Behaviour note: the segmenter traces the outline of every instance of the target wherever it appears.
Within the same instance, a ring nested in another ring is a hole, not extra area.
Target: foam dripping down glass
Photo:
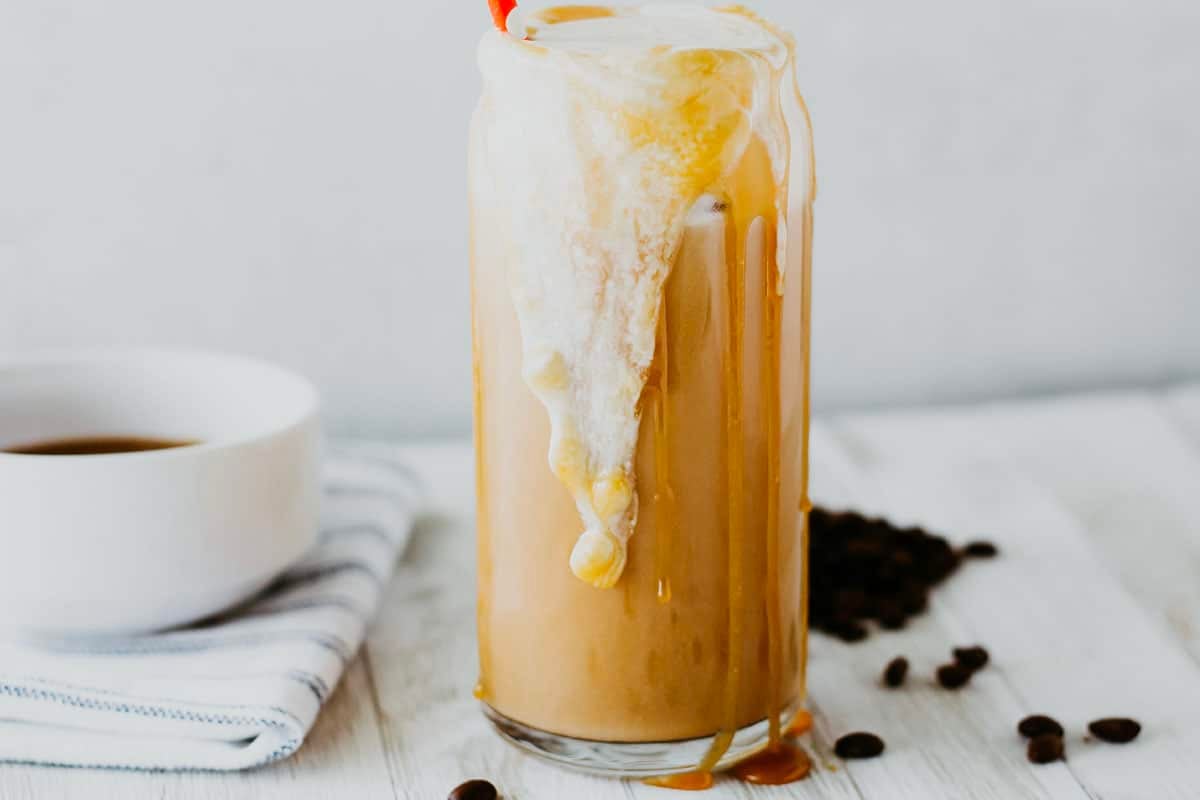
[[[630,777],[719,769],[776,742],[803,700],[807,634],[805,589],[808,467],[810,268],[814,180],[810,126],[795,81],[792,39],[745,10],[647,5],[639,9],[559,7],[528,15],[524,40],[497,31],[486,34],[478,50],[485,87],[471,127],[470,180],[478,535],[479,700],[500,733],[527,750],[576,769]]]

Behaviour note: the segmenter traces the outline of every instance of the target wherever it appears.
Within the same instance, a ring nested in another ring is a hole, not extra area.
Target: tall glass
[[[749,132],[718,177],[688,201],[653,320],[653,353],[635,399],[638,428],[630,467],[633,498],[624,570],[610,588],[597,588],[572,573],[581,527],[581,505],[557,467],[551,414],[532,380],[514,276],[521,248],[514,240],[514,214],[546,212],[522,208],[498,174],[519,140],[497,149],[494,131],[510,114],[543,120],[547,107],[528,108],[488,81],[494,33],[483,44],[485,93],[473,124],[471,150],[472,265],[478,537],[479,700],[500,733],[520,746],[568,766],[611,775],[642,776],[721,768],[775,741],[803,700],[806,641],[807,450],[812,169],[807,116],[792,83],[790,50],[772,86],[779,113]],[[574,269],[569,251],[554,269]]]

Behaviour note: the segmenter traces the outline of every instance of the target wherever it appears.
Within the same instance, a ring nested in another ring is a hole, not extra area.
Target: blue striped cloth
[[[415,474],[385,451],[357,448],[334,455],[326,466],[321,538],[316,548],[260,595],[231,611],[193,627],[151,635],[96,639],[48,640],[0,643],[0,762],[154,770],[235,770],[256,767],[288,756],[299,747],[364,638],[397,558],[407,543],[422,496]]]

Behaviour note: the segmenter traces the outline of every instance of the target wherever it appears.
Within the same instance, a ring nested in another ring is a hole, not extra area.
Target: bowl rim
[[[36,462],[42,465],[56,464],[107,463],[113,460],[162,460],[186,458],[237,448],[281,436],[317,418],[320,410],[320,395],[314,383],[305,376],[265,359],[217,350],[187,347],[132,346],[96,346],[86,347],[37,349],[18,352],[0,351],[0,381],[8,369],[63,365],[144,362],[151,360],[187,360],[214,363],[237,364],[283,380],[296,395],[297,411],[282,416],[278,421],[249,433],[166,449],[99,454],[55,455],[16,453],[0,450],[0,464],[31,463]]]

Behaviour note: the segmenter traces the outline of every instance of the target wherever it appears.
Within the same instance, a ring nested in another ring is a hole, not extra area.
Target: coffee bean
[[[1125,718],[1104,718],[1089,723],[1088,729],[1097,738],[1109,743],[1127,743],[1137,738],[1141,730],[1141,725],[1133,719]]]
[[[880,610],[878,616],[881,627],[887,630],[900,630],[906,625],[907,618],[902,608],[898,605],[891,601],[888,601]]]
[[[950,689],[958,689],[966,685],[969,681],[973,673],[970,669],[956,663],[944,665],[938,668],[936,674],[937,681],[943,688]]]
[[[1062,736],[1051,733],[1044,733],[1031,739],[1027,747],[1027,758],[1031,763],[1040,764],[1045,764],[1064,759],[1064,744]]]
[[[879,737],[873,734],[865,732],[856,732],[840,737],[835,744],[835,753],[842,759],[863,759],[877,757],[884,751],[885,747],[883,740]]]
[[[841,640],[848,643],[854,643],[862,640],[866,638],[868,634],[867,628],[853,621],[840,621],[833,624],[831,632]]]
[[[488,781],[480,779],[474,779],[466,782],[454,788],[448,796],[448,800],[497,800],[498,794],[496,787]]]
[[[1047,715],[1032,715],[1022,719],[1018,725],[1018,731],[1023,737],[1032,738],[1045,734],[1052,734],[1060,737],[1064,736],[1064,730],[1060,723]]]
[[[866,594],[863,590],[854,588],[840,590],[834,595],[833,604],[836,615],[847,617],[862,616],[868,605],[868,599]]]
[[[975,541],[968,544],[963,551],[966,556],[972,558],[992,558],[998,555],[998,549],[996,545],[987,541]]]
[[[989,655],[986,649],[980,646],[972,646],[974,647],[954,648],[953,655],[958,664],[973,671],[977,671],[983,668],[989,662]]]
[[[923,612],[928,608],[927,590],[918,583],[914,583],[902,590],[899,596],[899,601],[904,612],[909,615],[915,615]]]
[[[897,657],[887,665],[883,674],[883,681],[886,686],[892,688],[896,688],[902,685],[906,678],[909,667],[909,663],[907,659],[903,657]]]
[[[928,592],[958,569],[964,555],[945,539],[918,527],[899,528],[880,518],[868,517],[856,512],[835,512],[818,507],[811,512],[809,519],[809,591],[811,628],[850,642],[861,641],[868,636],[867,620],[877,620],[881,629],[890,630],[902,629],[912,617],[925,611],[929,603]]]

